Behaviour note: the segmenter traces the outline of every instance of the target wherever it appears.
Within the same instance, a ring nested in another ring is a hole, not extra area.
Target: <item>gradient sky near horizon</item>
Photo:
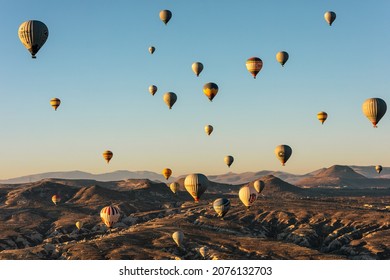
[[[174,177],[198,171],[207,175],[246,171],[277,170],[300,174],[336,164],[390,166],[390,111],[386,114],[375,129],[362,113],[361,105],[367,98],[380,97],[390,105],[390,32],[389,1],[314,1],[310,0],[250,1],[215,0],[157,1],[148,0],[86,1],[0,0],[0,38],[0,116],[1,122],[0,179],[44,172],[79,170],[94,173],[102,173],[122,170],[159,172],[166,167],[172,168]],[[20,24],[29,19],[38,19],[49,27],[49,38],[34,61],[19,40],[17,31]],[[245,68],[246,59],[253,56],[260,57],[265,65],[255,80]],[[278,144],[289,144],[294,152],[283,168],[273,153]],[[210,103],[201,89],[206,82],[217,82],[220,91]],[[168,91],[176,92],[178,100],[170,111],[161,96]],[[167,8],[174,14],[166,27],[160,20],[158,12]],[[276,52],[286,50],[290,57],[284,68],[275,59]],[[330,28],[322,16],[328,9],[336,12],[337,18]],[[191,71],[191,63],[201,61],[205,67],[199,78]],[[114,157],[107,166],[101,153],[107,149],[113,151]],[[326,111],[330,116],[323,126],[317,119],[316,113]],[[48,102],[55,96],[63,101],[56,112]],[[225,155],[233,155],[235,161],[229,169],[223,161]],[[208,137],[203,130],[206,123],[215,126],[212,135]],[[159,88],[154,97],[149,94],[148,87],[153,84]],[[157,48],[151,56],[147,48],[152,45]]]

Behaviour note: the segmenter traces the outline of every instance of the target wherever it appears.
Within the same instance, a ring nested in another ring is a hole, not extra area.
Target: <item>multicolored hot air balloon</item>
[[[151,85],[150,87],[149,85],[149,89],[150,95],[151,93],[153,97],[157,91],[157,86],[153,85]]]
[[[290,157],[292,153],[292,150],[290,146],[286,145],[280,145],[276,147],[274,151],[277,158],[281,161],[283,167],[285,164]]]
[[[378,174],[380,174],[382,170],[383,169],[381,165],[377,165],[376,167],[375,165],[375,169]]]
[[[103,158],[106,160],[107,164],[109,163],[113,156],[113,153],[111,151],[107,150],[103,152]]]
[[[327,11],[326,13],[325,11],[324,17],[326,21],[329,25],[330,27],[336,18],[336,16],[335,12],[331,11]]]
[[[249,72],[251,73],[255,80],[257,75],[262,68],[263,67],[263,63],[261,59],[257,57],[250,57],[252,58],[247,59],[246,63],[246,67]]]
[[[229,168],[231,165],[234,161],[234,160],[233,156],[229,155],[224,157],[224,161],[228,166]]]
[[[258,192],[256,193],[261,193],[264,189],[265,188],[265,184],[264,181],[260,180],[256,180],[253,184],[254,189]]]
[[[175,93],[171,92],[168,92],[163,95],[163,99],[166,104],[169,108],[170,109],[171,109],[173,105],[174,105],[177,100],[177,95]]]
[[[201,196],[207,189],[209,185],[209,181],[205,175],[198,173],[187,175],[184,181],[184,186],[189,194],[194,198],[195,202],[198,202]]]
[[[378,123],[385,114],[387,110],[387,106],[385,101],[383,99],[379,98],[370,98],[366,100],[365,101],[362,106],[362,110],[364,114],[372,123],[374,128],[377,128]]]
[[[57,109],[60,105],[61,102],[60,99],[56,98],[52,98],[50,101],[50,104],[56,111]]]
[[[184,235],[182,231],[177,231],[172,234],[172,237],[174,241],[177,245],[178,247],[182,247],[184,238]]]
[[[247,208],[249,211],[249,209],[254,202],[256,201],[258,193],[257,192],[254,188],[247,185],[242,187],[241,187],[239,191],[239,197],[242,202]]]
[[[196,74],[197,78],[202,71],[203,69],[203,64],[199,62],[195,62],[192,64],[192,68],[193,72]]]
[[[216,212],[218,216],[219,217],[223,218],[229,210],[230,208],[230,200],[226,198],[217,198],[213,203],[213,207]]]
[[[162,172],[162,173],[166,180],[168,180],[172,173],[172,170],[168,168],[164,168]]]
[[[171,11],[167,10],[161,10],[159,14],[159,16],[161,20],[162,21],[163,21],[166,26],[167,24],[170,20],[172,16],[172,15]]]
[[[31,20],[24,22],[19,26],[18,33],[19,38],[22,43],[27,49],[35,60],[36,55],[40,49],[45,43],[48,37],[49,33],[47,26],[43,22],[36,20]]]
[[[283,67],[284,65],[287,61],[289,57],[288,53],[284,51],[281,51],[276,54],[276,59]]]
[[[325,112],[322,111],[317,114],[317,119],[323,124],[327,118],[328,116],[329,115]]]
[[[216,83],[211,82],[204,85],[203,90],[204,94],[207,96],[210,101],[212,101],[217,94],[219,89]]]
[[[207,135],[210,135],[213,131],[213,126],[209,125],[206,125],[204,128],[205,131]]]
[[[100,211],[100,215],[101,219],[105,225],[109,228],[110,228],[119,220],[120,216],[120,212],[118,207],[114,206],[106,206]]]
[[[203,247],[199,248],[199,252],[204,259],[208,256],[209,250],[210,249],[206,246],[201,246]]]
[[[60,195],[56,195],[58,194],[52,196],[52,202],[56,205],[61,202],[61,198]]]
[[[150,54],[153,54],[155,51],[155,47],[154,46],[150,46],[148,50],[149,50]]]
[[[169,186],[171,191],[175,194],[178,192],[180,185],[179,183],[175,182],[174,182],[169,185],[171,186]]]

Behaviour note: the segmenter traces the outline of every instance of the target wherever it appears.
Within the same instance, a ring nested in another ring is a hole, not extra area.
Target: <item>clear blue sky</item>
[[[159,172],[166,167],[172,168],[174,176],[200,171],[207,175],[234,172],[269,170],[303,173],[335,164],[376,165],[390,166],[390,111],[386,114],[375,129],[362,113],[361,106],[366,98],[379,97],[387,101],[390,110],[390,33],[389,0],[374,1],[266,1],[192,0],[180,1],[122,0],[12,1],[0,0],[0,38],[0,114],[1,126],[0,175],[2,179],[41,172],[76,170],[98,173],[120,170],[147,170]],[[30,19],[42,20],[49,28],[49,38],[34,61],[19,40],[17,32],[20,23]],[[245,60],[253,56],[259,56],[265,64],[255,81],[246,70]],[[276,158],[273,149],[280,144],[289,144],[294,154],[283,168]],[[202,93],[203,85],[208,82],[217,82],[220,91],[212,103]],[[178,100],[170,111],[161,96],[168,91],[176,92]],[[276,52],[286,50],[291,57],[283,69],[275,60]],[[159,11],[163,9],[170,9],[174,15],[166,27],[160,20]],[[337,18],[331,28],[322,16],[328,10],[336,11]],[[201,61],[205,68],[198,79],[192,71],[191,63]],[[102,151],[111,149],[115,155],[108,166],[102,158]],[[56,96],[63,102],[56,112],[50,107],[49,100]],[[322,126],[315,115],[323,110],[329,114],[328,120]],[[232,155],[236,159],[230,169],[223,162],[224,155]],[[214,133],[208,137],[204,131],[206,123],[214,126]],[[159,88],[154,97],[149,94],[148,88],[153,83]],[[151,56],[147,48],[152,45],[157,48]]]

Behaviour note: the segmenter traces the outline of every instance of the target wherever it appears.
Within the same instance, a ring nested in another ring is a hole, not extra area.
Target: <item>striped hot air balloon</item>
[[[217,84],[213,83],[214,82],[209,82],[204,85],[203,90],[204,93],[211,102],[217,94],[219,89]]]
[[[52,98],[50,101],[50,104],[56,111],[57,109],[60,105],[61,102],[60,99],[56,98]]]
[[[120,212],[118,207],[114,206],[105,206],[100,212],[100,216],[104,224],[109,228],[110,228],[119,220],[120,216]]]
[[[184,181],[184,186],[189,194],[194,198],[195,202],[198,202],[201,196],[207,189],[209,185],[209,181],[205,175],[197,173],[193,174],[187,175]]]
[[[36,58],[36,54],[45,43],[48,37],[49,33],[47,26],[43,22],[36,20],[30,20],[24,22],[19,26],[18,33],[19,38],[23,44],[31,54],[32,58]]]
[[[318,120],[323,124],[327,118],[328,116],[329,115],[325,112],[322,111],[318,113],[317,116]]]
[[[257,75],[262,68],[263,67],[263,63],[261,59],[257,57],[252,57],[248,59],[247,59],[246,63],[246,67],[249,72],[251,73],[254,78],[255,79]]]
[[[385,101],[383,99],[379,98],[369,98],[363,103],[362,108],[364,114],[372,123],[374,128],[376,128],[378,123],[385,114],[387,110],[387,106]]]
[[[230,208],[230,200],[226,198],[217,198],[213,203],[213,207],[216,212],[219,218],[220,217],[224,217],[229,210]]]
[[[109,163],[113,156],[113,153],[111,151],[107,150],[103,152],[103,158],[106,160],[107,164]]]
[[[61,202],[61,198],[60,195],[56,195],[58,194],[52,196],[52,202],[56,205]]]

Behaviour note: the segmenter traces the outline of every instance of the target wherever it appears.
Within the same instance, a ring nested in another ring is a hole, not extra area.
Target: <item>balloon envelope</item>
[[[325,11],[324,17],[326,21],[329,25],[330,27],[336,18],[336,16],[335,12],[331,11],[327,11],[326,13]]]
[[[197,78],[202,71],[203,69],[203,64],[199,62],[195,62],[192,64],[192,68],[193,72],[196,74]]]
[[[118,207],[114,206],[106,206],[100,211],[100,215],[101,219],[105,225],[109,228],[110,228],[119,220],[120,216],[120,212]]]
[[[241,187],[239,191],[239,197],[242,203],[249,209],[254,202],[256,201],[257,197],[257,192],[254,188],[247,185],[242,187]]]
[[[208,254],[209,250],[210,249],[206,246],[201,246],[203,247],[199,248],[199,252],[203,258],[206,258]]]
[[[180,186],[179,183],[175,182],[174,182],[169,185],[171,186],[169,186],[171,191],[176,194],[178,191]]]
[[[171,109],[173,105],[174,105],[177,100],[177,95],[175,93],[171,92],[168,92],[163,95],[163,99],[166,104],[169,108],[170,109]]]
[[[170,10],[161,10],[159,14],[159,16],[161,20],[162,21],[163,21],[165,25],[168,23],[172,16],[172,14]]]
[[[257,57],[252,57],[248,59],[247,59],[246,63],[246,67],[249,72],[251,73],[254,78],[256,78],[257,75],[262,68],[263,67],[263,63],[261,59]]]
[[[282,165],[283,167],[287,161],[290,157],[292,153],[292,150],[290,146],[286,145],[280,145],[275,148],[274,152],[277,158],[281,161]]]
[[[207,135],[210,135],[213,131],[213,126],[210,125],[206,125],[204,129]]]
[[[225,156],[224,161],[228,166],[229,167],[230,167],[234,160],[233,156],[227,155],[229,156]]]
[[[377,125],[381,119],[385,114],[387,110],[387,106],[385,101],[383,99],[379,98],[370,98],[366,100],[365,101],[362,106],[362,110],[364,114],[371,122],[376,129]]]
[[[260,180],[256,180],[253,184],[254,188],[257,192],[257,193],[261,193],[264,189],[265,188],[265,184],[264,181]]]
[[[212,101],[217,94],[219,89],[217,85],[217,84],[210,82],[211,83],[206,83],[203,88],[203,91],[206,96],[207,96],[210,101]]]
[[[52,198],[52,202],[56,205],[61,201],[61,197],[58,195],[53,195]]]
[[[382,169],[383,169],[381,165],[377,165],[376,167],[375,165],[375,169],[378,174],[381,173]]]
[[[113,156],[113,153],[111,151],[107,150],[103,152],[103,157],[106,161],[108,164]]]
[[[157,86],[153,85],[149,86],[149,91],[154,97],[154,95],[157,91]]]
[[[327,118],[328,116],[329,115],[325,112],[322,111],[317,114],[317,119],[323,124]]]
[[[183,244],[184,236],[183,232],[179,231],[177,231],[172,234],[172,237],[174,241],[177,245],[179,247],[181,247]]]
[[[289,57],[288,53],[284,51],[283,51],[276,53],[276,59],[283,67],[284,65],[287,61]]]
[[[83,226],[82,222],[78,221],[75,223],[75,224],[78,230],[80,230],[82,227]]]
[[[199,173],[195,173],[193,174],[187,175],[184,181],[184,186],[189,194],[193,197],[196,202],[198,202],[201,196],[207,189],[209,185],[209,181],[205,175]]]
[[[226,198],[217,198],[213,203],[213,207],[216,212],[219,218],[220,217],[224,217],[229,210],[230,208],[230,200]]]
[[[56,98],[52,98],[50,101],[50,104],[56,111],[57,109],[60,105],[61,102],[60,99]]]
[[[172,170],[168,168],[164,168],[162,172],[162,173],[165,178],[166,179],[168,180],[172,173]]]
[[[36,20],[30,20],[24,22],[19,26],[18,33],[19,38],[22,43],[32,55],[32,58],[36,58],[36,54],[45,43],[48,37],[49,33],[47,26],[43,22]]]
[[[150,46],[152,47],[148,47],[150,48],[148,49],[151,55],[152,54],[153,54],[155,50],[155,47],[154,46]]]

